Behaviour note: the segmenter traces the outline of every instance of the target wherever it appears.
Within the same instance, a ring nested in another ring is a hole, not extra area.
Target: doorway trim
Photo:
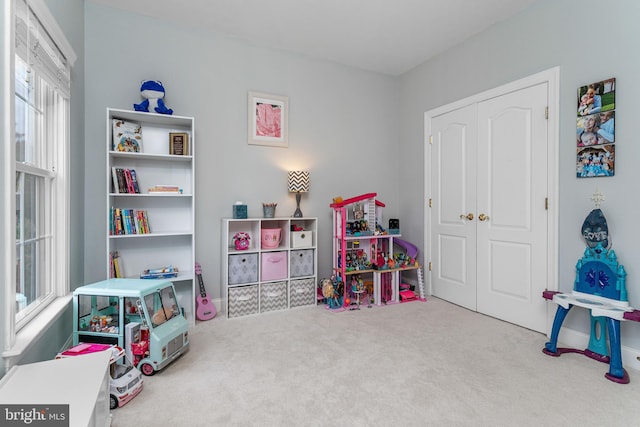
[[[431,176],[427,169],[431,163],[431,122],[432,118],[454,110],[512,92],[543,83],[548,84],[548,120],[547,125],[548,151],[547,162],[549,171],[547,189],[548,202],[547,255],[547,290],[558,290],[558,240],[559,166],[559,81],[560,67],[554,67],[549,69],[445,105],[436,108],[425,112],[424,118],[425,152],[424,166],[425,186],[425,208],[424,228],[425,232],[423,246],[426,251],[425,262],[427,266],[432,257],[432,231],[431,224],[432,216],[430,202],[432,197]],[[428,286],[429,294],[433,293],[431,271],[427,271]],[[548,315],[547,332],[550,325],[550,319]]]

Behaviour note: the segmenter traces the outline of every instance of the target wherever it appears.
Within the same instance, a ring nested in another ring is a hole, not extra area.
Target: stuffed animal
[[[165,322],[169,319],[173,317],[173,312],[171,309],[167,308],[160,308],[160,309],[156,311],[152,317],[152,322],[153,326],[157,326]]]
[[[161,81],[146,80],[141,83],[140,93],[145,100],[138,104],[134,104],[135,111],[150,112],[155,112],[161,114],[165,114],[169,115],[173,114],[173,110],[167,107],[164,102],[163,99],[165,95],[165,90]]]

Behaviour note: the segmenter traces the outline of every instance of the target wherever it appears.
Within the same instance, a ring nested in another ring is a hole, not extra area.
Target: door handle
[[[488,216],[483,213],[481,213],[478,217],[479,220],[481,221],[485,221],[490,219],[489,216]]]
[[[466,215],[462,214],[460,215],[460,219],[466,219],[470,221],[473,220],[474,216],[473,213],[470,213]]]

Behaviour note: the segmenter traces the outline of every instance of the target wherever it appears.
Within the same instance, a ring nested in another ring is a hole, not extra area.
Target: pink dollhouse
[[[333,275],[342,283],[372,283],[371,290],[366,296],[368,303],[377,305],[390,304],[418,299],[425,300],[421,274],[418,275],[420,279],[420,297],[416,297],[413,291],[400,290],[400,272],[404,270],[419,269],[418,262],[398,264],[394,256],[394,239],[399,239],[400,234],[388,234],[382,227],[382,209],[386,205],[376,199],[376,193],[367,193],[352,198],[335,200],[329,205],[333,210],[332,238],[333,242]],[[362,299],[361,288],[357,287],[345,286],[345,300],[358,301]]]

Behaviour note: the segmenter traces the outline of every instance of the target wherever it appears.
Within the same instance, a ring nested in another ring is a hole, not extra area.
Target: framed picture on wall
[[[577,94],[576,149],[577,156],[576,163],[576,176],[580,178],[613,176],[615,172],[614,164],[615,142],[615,108],[616,78],[611,78],[579,87]]]
[[[252,145],[259,145],[286,148],[288,147],[288,97],[250,91],[248,94],[248,143]]]
[[[579,147],[577,150],[576,169],[578,178],[597,177],[602,177],[613,176],[615,173],[615,144],[609,144],[605,145],[598,145],[586,147]]]

